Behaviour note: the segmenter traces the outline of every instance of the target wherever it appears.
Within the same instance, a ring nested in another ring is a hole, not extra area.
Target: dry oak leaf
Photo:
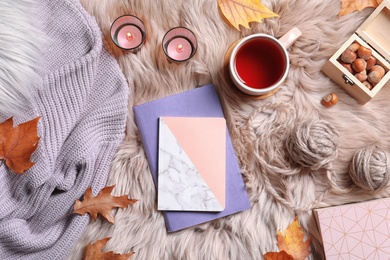
[[[118,197],[112,196],[111,193],[115,186],[110,186],[102,189],[99,194],[95,198],[92,194],[92,190],[90,186],[87,190],[84,195],[83,202],[77,199],[74,205],[74,209],[73,213],[84,215],[85,213],[89,213],[92,219],[96,221],[98,213],[101,215],[111,223],[114,223],[114,217],[112,211],[113,208],[119,207],[124,208],[138,201],[139,200],[133,199],[129,199],[127,195],[125,195]]]
[[[11,171],[15,173],[22,174],[27,170],[31,168],[35,163],[30,161],[30,158],[33,152],[37,149],[37,145],[40,138],[37,135],[37,131],[38,122],[41,117],[37,117],[31,120],[13,127],[13,118],[11,117],[5,121],[0,124],[0,160],[5,160],[5,164]]]
[[[340,0],[341,2],[341,8],[339,13],[339,17],[351,13],[355,11],[361,11],[366,8],[369,7],[377,8],[376,7],[384,0]]]
[[[266,260],[294,260],[294,258],[285,251],[283,250],[280,252],[269,252],[264,255],[265,259]]]
[[[94,243],[89,244],[85,247],[84,252],[83,259],[86,260],[126,260],[130,258],[134,253],[135,252],[131,252],[126,254],[118,254],[111,252],[113,251],[106,252],[102,252],[102,250],[110,238],[105,238],[100,240],[99,240]]]
[[[232,25],[238,30],[240,30],[239,24],[245,27],[245,28],[249,28],[249,22],[262,22],[262,19],[267,18],[276,17],[279,15],[269,10],[265,5],[261,4],[259,0],[218,0],[218,4],[221,11],[224,16],[229,22]]]
[[[302,229],[298,222],[298,218],[296,216],[291,225],[287,228],[285,232],[285,236],[278,230],[278,247],[280,251],[284,250],[289,254],[296,260],[304,260],[307,256],[311,254],[311,252],[309,249],[312,239],[310,235],[306,241],[304,241],[305,234]]]

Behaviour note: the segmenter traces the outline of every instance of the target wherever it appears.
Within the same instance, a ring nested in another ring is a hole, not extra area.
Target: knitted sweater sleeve
[[[95,195],[105,186],[113,157],[124,136],[128,96],[127,85],[118,65],[102,46],[101,34],[96,23],[82,8],[76,0],[42,0],[39,8],[42,21],[42,29],[51,40],[44,55],[42,79],[36,89],[32,103],[28,105],[23,116],[14,118],[17,124],[41,116],[38,127],[38,132],[41,138],[32,159],[36,164],[23,175],[17,175],[9,171],[3,164],[0,169],[0,259],[61,259],[66,256],[89,222],[89,217],[71,214],[75,200],[83,195],[86,189],[91,186]],[[6,119],[0,113],[0,122]]]

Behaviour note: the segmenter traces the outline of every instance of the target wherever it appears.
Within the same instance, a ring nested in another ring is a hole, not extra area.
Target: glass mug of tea
[[[244,93],[253,96],[266,96],[271,95],[277,91],[279,87],[283,84],[287,76],[290,67],[288,54],[286,49],[302,34],[298,28],[294,27],[279,39],[267,34],[257,33],[259,34],[253,34],[243,38],[236,43],[231,51],[228,64],[230,77],[237,88]]]

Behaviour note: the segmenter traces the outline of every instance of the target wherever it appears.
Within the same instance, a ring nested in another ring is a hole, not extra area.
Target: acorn
[[[334,105],[338,102],[338,96],[334,93],[330,93],[332,94],[329,94],[323,97],[322,101],[321,99],[321,104],[326,107],[330,107]]]
[[[365,46],[360,46],[358,50],[357,51],[358,56],[363,59],[366,60],[372,55],[372,50],[369,48],[363,47]]]
[[[363,71],[367,69],[366,68],[367,63],[364,59],[360,58],[357,58],[357,59],[353,61],[352,66],[353,70],[358,73]]]
[[[347,63],[352,63],[357,57],[356,53],[349,49],[346,49],[341,55],[340,59],[344,62]]]

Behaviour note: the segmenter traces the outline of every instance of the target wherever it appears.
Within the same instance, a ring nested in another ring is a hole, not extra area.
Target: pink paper
[[[180,117],[160,117],[159,153],[158,209],[162,210],[222,211],[225,207],[226,188],[226,122],[224,118]]]
[[[390,259],[390,198],[385,198],[364,202],[326,208],[318,209],[314,210],[317,221],[322,237],[326,259],[375,259],[379,260],[386,259]]]

